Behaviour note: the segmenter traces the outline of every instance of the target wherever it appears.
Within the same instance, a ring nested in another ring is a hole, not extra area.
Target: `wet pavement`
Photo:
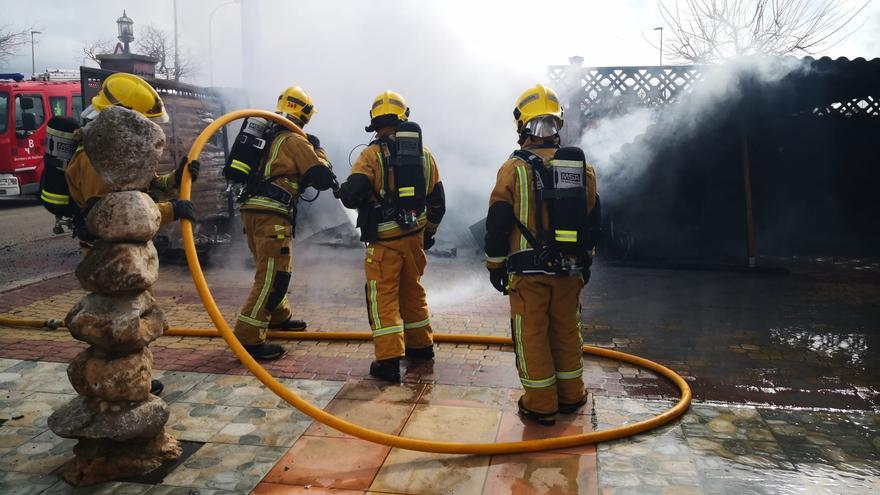
[[[687,377],[697,400],[686,416],[654,432],[620,441],[550,453],[486,457],[419,454],[369,444],[315,424],[277,399],[251,377],[219,339],[162,337],[151,346],[172,410],[171,430],[198,450],[157,485],[142,482],[104,485],[89,493],[215,493],[372,493],[874,493],[880,490],[880,419],[878,412],[880,271],[868,262],[784,262],[787,272],[742,273],[613,267],[599,263],[582,299],[586,342],[655,359]],[[510,348],[440,343],[434,364],[406,364],[403,386],[382,386],[366,378],[373,347],[367,342],[285,342],[290,355],[266,367],[285,384],[335,414],[382,431],[424,438],[505,441],[605,428],[640,420],[669,408],[677,393],[673,386],[649,372],[609,360],[587,357],[584,376],[593,398],[589,406],[550,430],[522,424],[514,410],[520,392]],[[52,473],[71,455],[71,445],[46,430],[45,417],[71,396],[64,365],[85,347],[64,332],[0,327],[0,493],[67,493],[71,490]],[[298,245],[290,298],[296,314],[308,320],[312,330],[366,332],[360,251]],[[430,257],[426,283],[436,332],[499,335],[509,334],[506,298],[493,293],[478,257],[460,251],[457,258]],[[69,275],[0,293],[0,315],[26,318],[60,318],[84,293]],[[185,267],[165,265],[155,292],[172,326],[210,328]],[[244,256],[220,251],[213,253],[207,277],[227,322],[232,320],[253,276]]]

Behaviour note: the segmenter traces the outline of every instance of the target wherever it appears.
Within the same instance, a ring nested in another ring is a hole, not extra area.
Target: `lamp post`
[[[134,21],[127,16],[125,9],[122,17],[118,18],[116,22],[118,26],[118,38],[123,44],[123,53],[130,53],[130,43],[135,39],[133,33],[133,25]]]
[[[656,27],[652,30],[656,31],[660,30],[660,44],[659,48],[660,56],[660,60],[659,64],[662,68],[663,64],[663,32],[664,28],[662,26],[660,27]]]
[[[42,32],[41,31],[37,31],[31,30],[30,32],[31,36],[32,54],[32,78],[34,77],[35,73],[35,57],[34,38],[34,34],[42,34]]]
[[[223,3],[214,8],[209,15],[209,63],[210,85],[212,88],[214,85],[213,56],[213,45],[212,47],[213,33],[212,24],[215,13],[221,8],[225,6],[234,4],[239,3],[239,0],[232,0],[225,3]]]

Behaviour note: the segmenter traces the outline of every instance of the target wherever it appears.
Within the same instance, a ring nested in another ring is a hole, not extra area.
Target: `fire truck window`
[[[73,94],[72,97],[72,116],[76,119],[81,122],[81,114],[83,110],[82,103],[81,94]]]
[[[7,93],[0,93],[0,134],[5,133],[7,129],[8,123],[8,99],[9,97]]]
[[[43,97],[40,95],[22,95],[20,94],[15,96],[15,119],[16,131],[32,131],[37,129],[45,122],[45,114],[43,102]],[[28,100],[32,103],[31,108],[24,109],[23,106],[28,106],[27,103],[22,104],[24,100]]]
[[[52,116],[67,116],[67,98],[63,96],[55,96],[49,98],[50,106],[52,112]]]

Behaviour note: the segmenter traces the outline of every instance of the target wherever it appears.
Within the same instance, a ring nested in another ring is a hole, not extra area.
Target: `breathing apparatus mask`
[[[542,115],[532,119],[523,125],[522,133],[539,138],[546,138],[558,134],[562,126],[562,121],[558,118],[552,115]]]

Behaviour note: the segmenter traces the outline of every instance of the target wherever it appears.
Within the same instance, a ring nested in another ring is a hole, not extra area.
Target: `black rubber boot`
[[[587,395],[582,400],[576,403],[570,404],[559,403],[559,413],[564,414],[569,414],[574,413],[587,403]]]
[[[244,347],[252,357],[258,361],[270,361],[278,359],[282,357],[286,354],[286,350],[282,346],[274,344],[270,344],[264,341],[260,344],[250,346],[246,344]]]
[[[408,359],[413,360],[430,360],[434,359],[434,353],[433,346],[428,346],[421,348],[405,348],[405,355]]]
[[[161,394],[164,389],[164,385],[161,381],[156,379],[151,379],[151,386],[150,393],[157,396]]]
[[[392,358],[383,360],[373,361],[371,364],[369,374],[377,378],[394,383],[398,383],[401,381],[400,368],[400,358]]]
[[[556,422],[556,413],[539,413],[525,408],[523,404],[523,398],[520,398],[518,402],[518,409],[519,415],[525,419],[535,422],[543,426],[553,426]]]
[[[305,331],[307,327],[307,323],[305,321],[293,319],[291,318],[284,322],[276,323],[270,323],[267,328],[280,331]]]

